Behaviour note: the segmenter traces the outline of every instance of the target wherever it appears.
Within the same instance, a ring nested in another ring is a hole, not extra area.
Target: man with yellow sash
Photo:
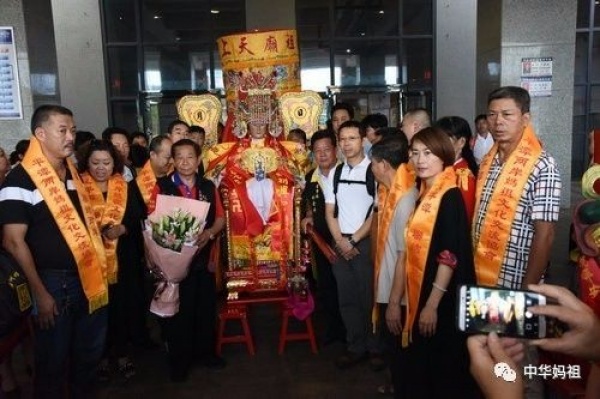
[[[168,135],[160,135],[153,138],[150,143],[149,150],[150,157],[136,178],[136,182],[146,206],[153,209],[155,206],[149,206],[149,202],[151,198],[157,179],[167,175],[172,168],[172,162],[171,151],[172,141]]]
[[[543,148],[533,129],[530,119],[530,97],[527,91],[519,87],[507,86],[495,90],[488,95],[488,122],[495,144],[482,161],[478,175],[476,201],[473,225],[473,242],[477,281],[481,285],[520,289],[540,282],[547,266],[554,237],[554,224],[558,221],[561,189],[560,175],[555,161]],[[541,381],[533,382],[529,380],[526,389],[528,398],[544,397]],[[528,364],[536,364],[537,352],[528,349],[524,362]]]
[[[94,213],[80,178],[69,158],[73,151],[73,141],[76,128],[71,111],[61,106],[44,104],[33,113],[31,125],[33,134],[30,146],[21,164],[12,171],[0,190],[0,222],[3,226],[3,245],[12,254],[22,267],[32,291],[34,302],[35,330],[35,352],[34,396],[40,398],[87,397],[104,347],[107,324],[106,304],[108,300],[106,263],[101,235],[94,219]]]
[[[561,189],[561,182],[557,166],[553,158],[544,150],[531,125],[529,112],[530,100],[528,92],[522,88],[509,86],[496,89],[488,96],[488,122],[495,144],[482,161],[478,177],[473,236],[477,280],[479,284],[517,289],[526,288],[528,284],[539,283],[547,265],[554,236],[554,224],[558,220]]]
[[[388,359],[394,351],[394,336],[399,336],[402,330],[401,319],[401,303],[403,298],[405,282],[405,263],[406,245],[404,233],[407,222],[413,211],[418,196],[413,168],[408,166],[408,141],[404,135],[400,134],[395,136],[388,136],[375,143],[371,149],[371,167],[376,180],[379,184],[378,193],[378,212],[374,215],[379,219],[377,239],[375,246],[374,298],[375,302],[372,316],[373,326]],[[383,385],[378,391],[389,392],[389,385]]]

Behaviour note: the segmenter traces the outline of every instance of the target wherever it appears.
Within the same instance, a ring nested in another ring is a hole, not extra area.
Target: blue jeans
[[[34,394],[35,398],[62,398],[66,397],[73,398],[81,398],[88,397],[96,375],[96,369],[102,356],[105,343],[107,326],[107,306],[89,314],[87,301],[77,271],[49,270],[40,270],[39,275],[46,289],[54,299],[59,313],[55,318],[54,327],[45,330],[35,327],[35,363]]]

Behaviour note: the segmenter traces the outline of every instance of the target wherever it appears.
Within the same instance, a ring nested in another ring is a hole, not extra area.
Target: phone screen
[[[461,306],[459,306],[459,326],[461,330],[470,333],[486,333],[495,332],[502,335],[532,339],[544,337],[546,330],[545,317],[535,315],[528,310],[530,306],[545,305],[545,297],[533,292],[473,286],[463,286],[460,291],[461,299]]]

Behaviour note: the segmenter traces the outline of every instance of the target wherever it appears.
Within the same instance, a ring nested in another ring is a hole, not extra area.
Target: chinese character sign
[[[14,32],[12,27],[0,27],[0,120],[22,119],[22,113],[17,63],[14,36]]]
[[[292,91],[300,91],[300,76],[299,53],[297,41],[297,35],[295,30],[276,30],[261,32],[251,32],[220,37],[217,42],[223,70],[223,75],[228,107],[233,107],[240,94],[249,92],[258,93],[272,91],[277,98],[284,93]]]

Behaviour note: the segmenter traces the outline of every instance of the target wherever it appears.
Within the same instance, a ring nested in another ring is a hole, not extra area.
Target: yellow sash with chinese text
[[[378,195],[379,211],[377,212],[378,222],[377,242],[376,243],[374,281],[374,304],[372,312],[372,321],[374,332],[376,328],[379,315],[377,303],[378,285],[380,271],[390,227],[394,217],[397,205],[400,200],[415,184],[415,176],[413,168],[407,168],[407,164],[402,164],[397,169],[394,180],[389,190],[382,184],[379,185]]]
[[[108,188],[106,200],[105,200],[102,192],[94,180],[88,173],[84,173],[81,177],[94,213],[94,218],[99,228],[106,225],[116,225],[121,224],[124,216],[127,202],[127,184],[121,174],[116,174],[111,176],[108,182]],[[118,261],[116,252],[118,239],[114,240],[103,240],[106,257],[106,277],[109,284],[117,283]]]
[[[542,146],[535,134],[532,126],[528,125],[525,129],[522,138],[517,147],[509,156],[503,166],[499,177],[493,188],[488,207],[485,211],[485,217],[481,223],[479,241],[475,234],[476,223],[473,223],[473,244],[476,275],[478,284],[492,286],[496,285],[510,236],[511,227],[515,217],[519,200],[529,177],[542,151]],[[482,161],[479,172],[476,187],[476,196],[475,215],[478,215],[482,191],[498,149],[499,145],[495,144]]]
[[[139,189],[143,199],[143,200],[147,207],[150,201],[152,192],[155,186],[157,180],[153,170],[151,166],[150,160],[148,160],[139,173],[136,179],[136,183]]]
[[[72,162],[67,157],[66,162],[71,173],[84,214],[85,223],[81,219],[68,194],[65,186],[43,153],[40,144],[33,136],[30,140],[30,145],[22,162],[25,170],[29,175],[44,199],[61,233],[73,255],[76,262],[83,290],[88,300],[90,313],[108,304],[108,290],[103,270],[106,264],[106,260],[100,232],[95,222],[88,198],[82,183]]]
[[[453,167],[449,166],[436,178],[432,186],[427,192],[423,192],[425,185],[421,185],[421,200],[408,224],[406,231],[406,246],[407,250],[406,265],[407,315],[402,335],[402,347],[408,346],[412,339],[412,331],[418,310],[423,280],[429,252],[429,246],[431,242],[436,221],[442,198],[447,191],[456,187],[457,178]]]

